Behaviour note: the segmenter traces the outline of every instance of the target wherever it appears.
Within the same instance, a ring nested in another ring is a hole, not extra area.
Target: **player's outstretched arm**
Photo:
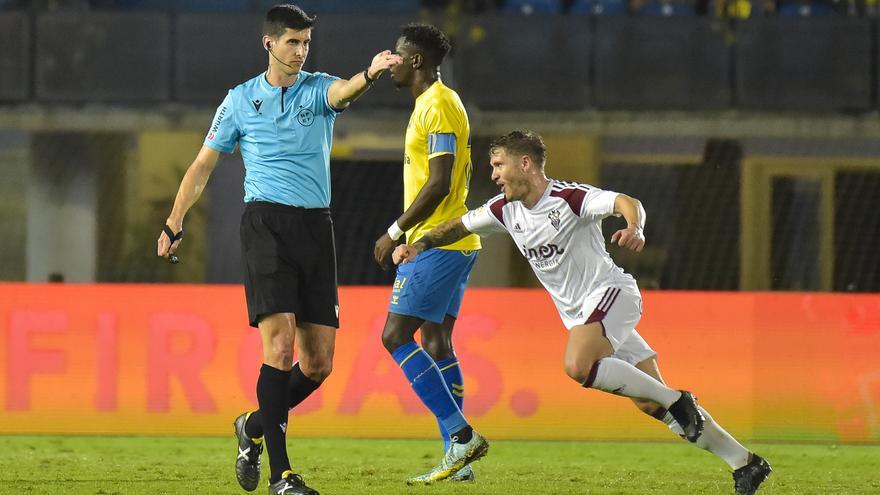
[[[614,207],[614,213],[622,215],[627,220],[627,228],[616,231],[611,238],[611,244],[615,243],[624,248],[640,252],[645,245],[644,228],[646,217],[646,213],[640,201],[624,194],[618,194],[615,200]]]
[[[369,89],[376,80],[387,70],[393,66],[402,63],[402,58],[389,50],[384,50],[376,55],[367,69],[347,79],[341,79],[332,83],[328,89],[327,98],[331,106],[338,110],[344,109]]]
[[[436,227],[426,234],[420,239],[411,245],[407,244],[397,246],[392,255],[393,262],[396,264],[406,263],[413,260],[420,253],[426,250],[451,244],[471,234],[464,225],[460,217],[448,221]]]
[[[219,158],[219,152],[207,146],[202,146],[197,156],[187,170],[180,184],[171,213],[166,221],[166,225],[174,232],[178,234],[182,229],[183,219],[188,211],[196,202],[205,188],[209,178],[215,167]],[[168,236],[162,231],[157,242],[157,255],[167,258],[177,250],[181,240],[177,240],[172,243]]]

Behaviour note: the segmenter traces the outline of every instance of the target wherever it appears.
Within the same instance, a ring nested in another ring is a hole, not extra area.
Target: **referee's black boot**
[[[304,482],[301,476],[290,471],[285,471],[280,480],[269,485],[269,495],[320,495],[317,491],[307,486]]]
[[[235,435],[238,441],[238,451],[235,468],[237,480],[242,488],[247,491],[254,491],[257,487],[259,483],[261,475],[261,455],[263,448],[262,442],[258,443],[248,437],[245,431],[245,425],[251,413],[244,413],[235,419],[234,424]]]
[[[668,410],[676,421],[682,428],[688,441],[695,442],[701,436],[704,426],[704,418],[696,404],[696,398],[688,391],[680,390],[681,397],[668,408]]]

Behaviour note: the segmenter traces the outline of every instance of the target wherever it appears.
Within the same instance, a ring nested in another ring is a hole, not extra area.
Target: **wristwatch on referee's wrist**
[[[369,71],[369,67],[365,69],[364,68],[363,74],[366,81],[369,86],[372,86],[376,79],[377,78],[370,78],[368,71]]]

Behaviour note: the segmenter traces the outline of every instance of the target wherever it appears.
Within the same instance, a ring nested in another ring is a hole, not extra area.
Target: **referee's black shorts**
[[[257,327],[261,317],[276,313],[294,313],[297,321],[330,326],[338,328],[338,303],[335,243],[332,222],[329,209],[308,209],[260,201],[247,202],[241,221],[240,232],[245,270],[245,288],[250,326]]]

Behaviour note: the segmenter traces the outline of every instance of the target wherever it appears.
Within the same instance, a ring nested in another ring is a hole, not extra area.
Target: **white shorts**
[[[604,334],[611,344],[614,351],[614,356],[629,363],[634,365],[646,359],[656,356],[656,353],[636,331],[636,326],[640,320],[642,311],[642,298],[637,288],[625,285],[597,289],[588,295],[583,305],[583,314],[590,314],[585,321],[574,323],[580,325],[598,322],[602,325]]]
[[[631,334],[623,343],[620,347],[615,349],[613,356],[635,366],[639,363],[650,358],[656,357],[657,353],[651,348],[640,334],[636,330],[632,330]]]

